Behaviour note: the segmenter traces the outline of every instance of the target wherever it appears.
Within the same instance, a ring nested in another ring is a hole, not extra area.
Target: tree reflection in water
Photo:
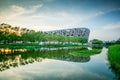
[[[90,60],[90,56],[80,57],[75,56],[71,55],[68,54],[72,51],[76,51],[79,49],[60,49],[44,50],[37,50],[39,49],[34,50],[30,50],[22,49],[24,50],[20,49],[13,49],[15,50],[8,49],[11,51],[6,53],[3,51],[4,52],[0,51],[0,71],[3,71],[11,68],[12,67],[17,67],[23,65],[29,64],[35,62],[40,62],[44,59],[46,58],[51,59],[61,60],[65,61],[80,62],[88,62]]]
[[[116,64],[114,64],[110,61],[109,60],[110,63],[109,68],[115,73],[117,77],[116,80],[120,80],[120,70],[117,66],[116,68]]]

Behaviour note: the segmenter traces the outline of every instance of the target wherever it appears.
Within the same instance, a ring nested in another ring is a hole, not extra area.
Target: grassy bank
[[[12,49],[23,48],[28,49],[41,48],[53,48],[66,47],[75,47],[73,46],[77,47],[75,46],[80,46],[84,48],[87,47],[85,45],[81,46],[82,45],[72,44],[46,44],[42,45],[34,44],[0,44],[0,48],[8,48]]]
[[[69,55],[80,56],[88,56],[100,53],[102,49],[94,49],[90,50],[86,49],[82,49],[78,51],[74,51],[68,54],[71,54]]]
[[[108,58],[110,62],[111,66],[111,68],[114,70],[112,71],[116,71],[115,72],[119,77],[120,79],[120,45],[113,45],[109,47],[108,50]]]
[[[34,48],[39,48],[41,46],[37,44],[0,44],[0,48],[8,48],[12,49],[23,48],[29,49]]]

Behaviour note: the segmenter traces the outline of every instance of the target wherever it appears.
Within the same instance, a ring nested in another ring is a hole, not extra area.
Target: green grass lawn
[[[120,45],[113,45],[109,47],[108,50],[108,58],[110,62],[112,68],[116,73],[119,77],[120,79]]]
[[[11,49],[24,48],[28,49],[35,48],[41,47],[37,44],[0,44],[0,48],[9,48]]]
[[[102,49],[94,49],[90,50],[86,49],[82,49],[78,51],[74,51],[69,53],[70,55],[79,56],[88,56],[96,54],[99,54],[100,53]]]
[[[88,46],[85,45],[81,46],[83,45],[71,44],[46,44],[42,45],[34,44],[0,44],[0,48],[8,48],[12,49],[23,48],[28,49],[41,48],[53,48],[66,47],[83,47],[84,48]]]

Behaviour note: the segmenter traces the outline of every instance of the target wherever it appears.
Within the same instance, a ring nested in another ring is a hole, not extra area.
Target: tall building
[[[67,36],[78,36],[83,37],[88,39],[89,37],[90,30],[87,28],[71,28],[73,29],[68,29],[56,30],[50,31],[46,31],[46,33],[51,34],[59,34]]]

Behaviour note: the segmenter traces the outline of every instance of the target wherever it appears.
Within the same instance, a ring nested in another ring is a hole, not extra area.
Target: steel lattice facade
[[[89,37],[90,30],[87,28],[74,28],[70,29],[64,29],[60,30],[48,31],[45,33],[52,34],[59,34],[67,36],[78,36],[83,37],[88,39]]]

